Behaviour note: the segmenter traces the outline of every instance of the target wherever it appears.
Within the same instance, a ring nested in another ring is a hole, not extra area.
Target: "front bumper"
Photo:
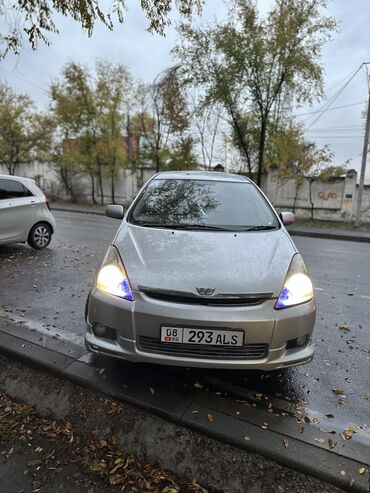
[[[93,289],[89,297],[87,315],[87,330],[85,341],[87,348],[94,353],[120,358],[134,362],[141,362],[190,367],[273,370],[307,363],[312,360],[314,353],[314,346],[311,338],[315,321],[315,305],[313,301],[298,306],[280,310],[274,310],[275,300],[271,299],[258,305],[246,306],[221,306],[213,307],[156,300],[140,292],[134,292],[135,302],[130,302]],[[259,358],[237,357],[232,358],[202,355],[191,357],[180,353],[172,354],[170,344],[166,344],[166,352],[155,349],[143,349],[140,341],[148,337],[159,342],[161,325],[188,327],[206,327],[243,330],[245,334],[245,344],[260,347],[265,345],[266,349]],[[96,336],[92,330],[93,324],[100,324],[115,330],[116,336],[115,340]],[[286,349],[287,341],[307,335],[307,342],[304,346]]]

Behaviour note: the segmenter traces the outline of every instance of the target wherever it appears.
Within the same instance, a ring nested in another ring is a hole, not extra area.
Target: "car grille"
[[[238,297],[206,297],[190,296],[150,291],[146,291],[142,291],[149,297],[158,300],[176,303],[180,303],[213,306],[242,306],[257,305],[265,301],[271,297],[270,293],[263,297],[250,297],[246,298]]]
[[[156,338],[144,336],[138,336],[138,349],[147,352],[181,357],[198,358],[223,359],[237,360],[242,359],[262,359],[267,355],[268,344],[249,344],[238,347],[215,346],[175,343],[165,343]]]

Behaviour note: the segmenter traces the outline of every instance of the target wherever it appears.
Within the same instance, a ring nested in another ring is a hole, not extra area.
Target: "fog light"
[[[114,340],[116,339],[116,333],[115,329],[109,327],[102,324],[96,323],[95,322],[92,326],[92,330],[95,336],[100,337],[107,339]]]
[[[100,337],[104,337],[106,334],[106,328],[105,326],[101,324],[96,323],[94,324],[93,325],[93,330],[94,334]]]
[[[308,335],[304,335],[294,339],[288,340],[286,345],[286,349],[290,349],[302,347],[306,345],[309,339],[309,337]]]

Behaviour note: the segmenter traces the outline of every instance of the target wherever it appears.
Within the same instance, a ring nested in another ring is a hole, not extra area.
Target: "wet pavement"
[[[198,384],[202,390],[217,392],[238,400],[249,399],[257,406],[263,406],[273,398],[285,403],[289,411],[298,411],[311,419],[324,424],[336,422],[337,427],[344,429],[350,424],[357,426],[367,434],[370,420],[370,248],[367,244],[342,241],[295,237],[294,241],[303,255],[314,280],[318,307],[318,315],[314,338],[316,345],[316,355],[314,361],[308,365],[270,374],[248,371],[192,369],[132,364],[116,361],[110,363],[111,371],[147,383],[148,387],[161,383],[161,387],[176,388],[188,388]],[[0,317],[9,319],[39,332],[81,343],[84,330],[84,305],[95,270],[118,226],[118,221],[99,216],[55,211],[58,229],[48,250],[36,252],[23,245],[0,246]]]

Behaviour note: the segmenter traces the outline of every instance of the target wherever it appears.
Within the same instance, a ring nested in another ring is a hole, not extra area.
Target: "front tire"
[[[34,249],[39,250],[46,248],[50,243],[52,235],[52,229],[48,224],[44,223],[39,223],[34,225],[31,230],[28,237],[27,241],[30,247]]]

